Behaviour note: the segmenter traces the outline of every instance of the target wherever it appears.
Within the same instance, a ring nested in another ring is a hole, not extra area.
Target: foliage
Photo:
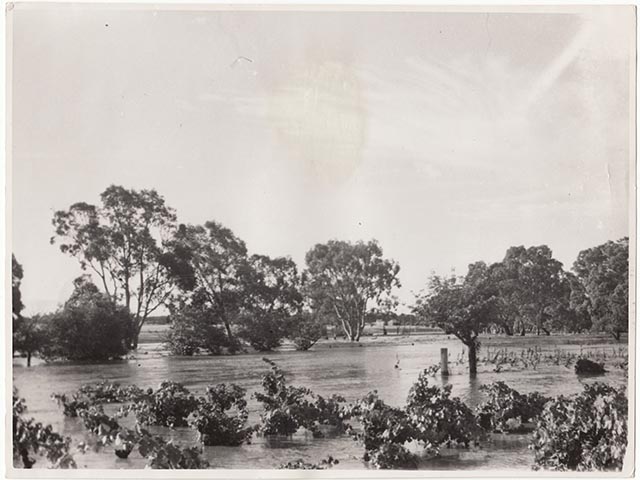
[[[575,368],[575,372],[578,374],[601,374],[606,373],[603,363],[598,363],[585,358],[580,358],[576,361]]]
[[[171,324],[167,335],[166,344],[173,354],[190,356],[200,351],[204,351],[212,355],[220,355],[225,348],[232,352],[237,350],[238,346],[234,338],[230,341],[224,330],[224,325],[216,322],[215,310],[210,309],[201,295],[193,294],[187,304],[184,299],[177,305],[172,306],[170,320]]]
[[[415,428],[405,410],[392,407],[383,402],[375,391],[370,393],[352,407],[351,415],[359,420],[363,432],[352,432],[352,436],[363,444],[365,448],[364,460],[370,462],[375,468],[415,468],[418,459],[402,445],[414,439],[416,433]]]
[[[135,385],[126,386],[122,386],[118,383],[105,380],[94,384],[84,384],[75,392],[70,397],[65,394],[54,393],[50,396],[63,408],[63,415],[70,417],[77,417],[82,410],[87,410],[90,406],[94,406],[103,403],[123,403],[136,400],[151,392],[146,392]]]
[[[12,254],[12,351],[20,353],[27,356],[27,366],[31,366],[31,358],[33,354],[37,354],[44,350],[48,342],[48,336],[42,323],[41,316],[36,316],[29,318],[23,317],[22,312],[24,306],[20,289],[24,273],[23,268]]]
[[[80,410],[84,410],[89,408],[90,404],[89,400],[80,396],[76,393],[70,398],[65,394],[61,394],[53,393],[50,397],[57,402],[58,406],[62,406],[63,410],[63,415],[69,417],[77,417]]]
[[[69,209],[55,212],[53,219],[55,235],[50,242],[60,241],[60,250],[78,259],[83,270],[89,270],[99,278],[105,294],[115,303],[122,301],[129,316],[127,332],[128,347],[136,348],[139,332],[146,319],[167,300],[171,292],[171,284],[167,276],[167,272],[160,260],[163,256],[162,238],[174,228],[175,212],[165,204],[164,198],[154,190],[134,190],[112,185],[101,194],[101,206],[96,206],[81,202],[71,205]]]
[[[562,263],[553,258],[551,249],[545,245],[527,247],[521,246],[515,246],[508,249],[504,258],[497,268],[497,278],[499,279],[500,295],[506,305],[512,307],[511,314],[523,321],[535,327],[539,333],[543,329],[547,334],[552,327],[553,322],[561,322],[569,306],[570,286],[565,273],[562,268]]]
[[[21,316],[13,319],[13,352],[17,351],[27,356],[27,366],[30,366],[32,355],[41,353],[47,350],[50,343],[49,335],[46,324],[41,316],[37,315],[30,318]]]
[[[22,265],[18,262],[14,254],[12,254],[12,314],[14,320],[21,317],[21,313],[24,308],[22,301],[21,291],[20,288],[24,273]]]
[[[316,421],[321,425],[329,425],[337,428],[338,431],[343,431],[348,427],[344,422],[350,418],[350,409],[345,406],[346,400],[340,395],[334,394],[329,397],[325,398],[319,395],[314,395],[315,397]]]
[[[286,335],[288,320],[300,311],[302,304],[302,296],[300,292],[300,280],[295,262],[289,258],[282,257],[273,259],[263,255],[252,255],[248,262],[249,266],[244,277],[245,287],[245,292],[242,310],[240,336],[247,341],[258,351],[269,351],[279,346]]]
[[[326,335],[326,326],[321,323],[320,316],[305,312],[292,318],[289,323],[287,336],[291,339],[295,346],[296,350],[305,351],[311,348],[322,336]]]
[[[449,447],[459,445],[467,447],[473,442],[479,441],[483,436],[482,428],[478,424],[472,410],[457,397],[451,398],[451,384],[441,388],[437,386],[429,386],[427,378],[433,370],[427,369],[419,375],[417,382],[411,388],[407,400],[406,411],[415,431],[413,435],[415,439],[423,442],[427,451],[437,454],[441,445]]]
[[[228,341],[232,345],[234,337],[231,326],[241,309],[245,294],[245,278],[249,270],[246,244],[229,229],[214,221],[209,221],[202,225],[180,225],[174,236],[168,244],[168,252],[162,263],[167,266],[173,278],[180,288],[186,303],[190,303],[192,297],[196,297],[214,325],[220,324],[224,326]]]
[[[352,341],[359,341],[364,326],[367,313],[371,303],[374,307],[384,304],[384,300],[388,298],[392,288],[401,286],[398,278],[399,266],[396,262],[384,258],[382,249],[376,241],[351,243],[344,241],[331,240],[325,244],[318,244],[307,253],[305,258],[307,265],[305,287],[306,294],[313,304],[314,310],[336,316],[348,338]]]
[[[83,424],[87,430],[101,437],[112,434],[119,430],[120,426],[116,418],[106,414],[102,405],[91,405],[85,409],[79,409],[77,414],[82,420]]]
[[[426,294],[417,297],[414,312],[428,323],[435,324],[447,334],[453,334],[467,346],[468,350],[470,373],[476,374],[478,341],[476,337],[491,323],[497,309],[495,296],[484,287],[488,268],[482,261],[469,266],[469,271],[464,279],[453,276],[446,278],[433,275],[429,283],[429,290]]]
[[[259,402],[263,403],[264,411],[261,415],[261,423],[258,428],[259,433],[265,435],[293,435],[301,426],[310,431],[316,436],[321,435],[317,427],[318,412],[313,402],[313,394],[309,389],[302,387],[295,387],[287,385],[285,376],[275,363],[263,357],[263,361],[271,366],[271,371],[262,377],[262,386],[265,393],[255,392],[254,396]]]
[[[573,266],[578,279],[584,288],[586,298],[585,305],[592,319],[594,330],[608,332],[619,340],[621,333],[628,331],[629,313],[628,308],[629,302],[628,298],[629,286],[628,280],[629,270],[629,238],[625,237],[615,242],[610,241],[603,244],[580,252]]]
[[[106,360],[122,356],[127,352],[125,340],[127,335],[127,324],[129,320],[129,316],[125,309],[114,304],[109,297],[99,292],[96,286],[91,283],[86,277],[79,277],[74,283],[76,288],[61,310],[46,317],[42,322],[47,324],[47,332],[49,340],[42,353],[45,358],[50,359],[90,360]]]
[[[281,469],[291,469],[314,470],[320,470],[330,468],[335,465],[339,463],[339,459],[335,459],[331,456],[329,456],[325,459],[323,459],[317,464],[305,462],[304,460],[300,459],[282,464],[277,468]]]
[[[491,432],[511,432],[521,430],[523,423],[534,421],[541,413],[545,405],[550,399],[536,392],[524,395],[509,387],[502,381],[479,387],[488,398],[475,409],[481,426]]]
[[[400,444],[396,443],[383,443],[380,447],[372,451],[365,453],[364,459],[377,469],[417,469],[418,465],[418,456],[410,451]]]
[[[238,334],[242,339],[246,341],[256,350],[262,352],[266,352],[271,351],[280,346],[286,334],[286,324],[284,320],[271,317],[256,317],[249,315],[240,315],[239,320],[240,328]]]
[[[147,467],[153,469],[205,469],[210,467],[209,462],[201,456],[201,449],[197,447],[182,448],[169,442],[158,436],[152,436],[142,429],[144,433],[139,440],[139,453],[148,460]]]
[[[236,446],[241,444],[250,439],[253,429],[246,427],[248,416],[245,397],[246,390],[236,385],[220,384],[207,388],[206,399],[201,399],[192,419],[190,425],[199,431],[204,445],[211,446],[219,445]]]
[[[23,399],[19,397],[18,390],[13,388],[13,420],[12,424],[13,442],[13,458],[15,463],[20,462],[23,468],[31,468],[37,462],[30,454],[44,455],[54,468],[76,468],[76,464],[73,458],[69,453],[71,439],[54,432],[50,425],[45,426],[32,418],[27,420],[24,416],[27,408]]]
[[[123,403],[132,400],[136,400],[145,394],[145,391],[136,385],[122,386],[119,383],[106,380],[92,384],[85,384],[80,387],[77,394],[88,397],[94,403]]]
[[[166,426],[171,428],[185,426],[188,424],[187,419],[198,407],[198,399],[193,395],[182,385],[176,382],[164,381],[155,392],[151,391],[136,401],[130,408],[135,414],[137,421],[142,424]]]
[[[568,470],[588,471],[597,470],[618,470],[622,468],[627,445],[628,400],[624,392],[603,384],[598,383],[584,386],[584,391],[572,398],[558,397],[548,402],[540,416],[534,433],[531,447],[535,452],[535,467],[561,471]]]

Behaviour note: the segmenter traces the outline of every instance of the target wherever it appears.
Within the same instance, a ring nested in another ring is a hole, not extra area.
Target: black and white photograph
[[[5,476],[12,478],[171,478],[155,470],[180,469],[175,478],[257,478],[404,476],[631,476],[635,469],[636,6],[523,6],[273,5],[15,2],[6,4],[5,421]]]

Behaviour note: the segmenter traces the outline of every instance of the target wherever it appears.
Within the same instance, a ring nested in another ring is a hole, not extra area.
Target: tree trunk
[[[30,350],[28,353],[27,351],[27,366],[30,367],[31,365],[31,360],[32,354]]]
[[[544,332],[547,336],[550,336],[550,331],[545,328],[546,327],[541,327]]]
[[[467,345],[468,349],[468,353],[469,371],[470,375],[476,375],[477,371],[477,346],[475,340],[468,344]]]
[[[513,336],[513,332],[511,328],[508,323],[505,322],[503,325],[504,331],[507,336]]]

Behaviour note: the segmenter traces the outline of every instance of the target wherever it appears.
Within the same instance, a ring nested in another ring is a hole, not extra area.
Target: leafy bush
[[[57,394],[55,393],[51,395],[52,399],[56,400],[59,406],[63,406],[63,412],[64,416],[73,417],[77,417],[80,410],[87,409],[90,405],[89,401],[83,398],[76,393],[70,398],[65,394]]]
[[[535,452],[535,469],[542,468],[561,471],[568,470],[588,471],[595,470],[618,470],[622,469],[627,444],[628,401],[624,391],[599,383],[585,386],[583,392],[571,398],[560,396],[548,402],[540,416],[534,433],[531,447]]]
[[[196,397],[189,392],[183,385],[175,382],[166,381],[161,383],[160,387],[155,392],[150,391],[131,405],[130,410],[135,411],[136,419],[142,424],[166,426],[171,428],[185,426],[187,426],[187,417],[197,409],[199,403]]]
[[[592,361],[585,358],[579,358],[576,363],[574,368],[576,374],[601,374],[606,373],[606,371],[603,364]]]
[[[356,417],[362,425],[362,433],[354,434],[355,438],[363,443],[366,451],[372,451],[377,449],[385,443],[397,443],[401,445],[413,439],[415,432],[413,424],[411,423],[405,410],[392,407],[388,405],[378,397],[377,390],[369,393],[353,406],[351,413],[352,417]]]
[[[219,384],[213,387],[207,387],[207,399],[201,399],[190,425],[198,430],[204,445],[211,446],[219,445],[236,446],[248,441],[254,429],[246,427],[248,412],[246,408],[245,390],[237,385]],[[231,410],[235,410],[234,415],[228,415]]]
[[[365,454],[365,460],[378,469],[417,469],[418,465],[418,457],[401,445],[397,443],[385,443],[375,450]]]
[[[27,357],[27,365],[31,366],[31,357],[35,354],[40,354],[47,350],[50,341],[46,326],[41,316],[36,316],[29,318],[20,316],[13,319],[13,352],[17,351]]]
[[[415,431],[414,438],[424,443],[425,447],[429,452],[438,453],[439,447],[444,444],[449,447],[458,445],[468,447],[470,443],[479,441],[484,433],[471,409],[461,401],[458,397],[450,398],[451,390],[451,384],[442,388],[435,386],[429,386],[427,377],[431,375],[432,369],[428,369],[420,373],[417,381],[410,390],[407,400],[406,410]]]
[[[509,387],[503,382],[496,382],[491,384],[481,386],[480,389],[487,394],[487,400],[478,406],[476,410],[480,424],[484,428],[489,431],[502,432],[511,432],[522,430],[522,424],[534,420],[539,416],[549,399],[536,392],[524,395]]]
[[[78,395],[86,397],[93,403],[123,403],[128,401],[135,400],[145,395],[145,391],[136,385],[122,386],[116,382],[111,382],[107,380],[102,381],[94,384],[88,384],[82,385],[78,391]]]
[[[239,336],[246,341],[255,349],[262,352],[272,351],[281,345],[286,333],[285,322],[283,319],[275,317],[255,317],[246,315],[241,318],[241,327],[239,332]]]
[[[315,406],[317,418],[317,422],[321,425],[328,425],[337,427],[339,431],[344,431],[346,427],[345,423],[350,417],[350,411],[345,405],[346,400],[341,395],[334,394],[326,399],[319,395],[315,395]]]
[[[30,454],[44,455],[54,468],[76,468],[76,464],[73,458],[69,453],[71,439],[54,432],[50,424],[45,427],[42,423],[36,422],[33,418],[29,419],[23,418],[27,408],[23,399],[19,397],[18,390],[13,388],[13,421],[12,425],[13,441],[13,457],[15,466],[19,467],[21,462],[23,468],[31,468],[37,462]]]
[[[368,394],[352,408],[351,415],[355,417],[360,421],[362,428],[362,433],[355,432],[351,429],[353,438],[363,443],[365,448],[363,459],[376,468],[382,469],[395,468],[414,468],[417,464],[417,457],[406,449],[403,445],[413,439],[416,433],[414,427],[405,410],[391,407],[383,402],[375,391]]]
[[[142,434],[138,442],[139,446],[138,449],[140,454],[148,460],[147,467],[153,469],[205,469],[210,467],[209,462],[201,456],[201,449],[197,447],[182,448],[171,443],[158,436],[152,436],[147,432],[141,429]]]
[[[65,394],[54,393],[50,396],[63,408],[63,415],[70,417],[77,417],[79,411],[88,409],[91,406],[103,403],[122,403],[130,401],[135,401],[153,391],[146,392],[135,385],[125,386],[121,386],[117,383],[104,380],[94,384],[84,384],[75,392],[69,397]]]
[[[126,343],[127,331],[130,319],[127,310],[114,304],[108,296],[101,294],[93,284],[89,283],[81,278],[76,283],[76,289],[61,310],[45,317],[42,323],[47,325],[47,332],[49,340],[42,350],[43,356],[48,359],[89,360],[101,361],[119,357],[127,353]]]
[[[313,402],[313,394],[309,389],[302,387],[296,387],[288,386],[284,375],[274,362],[264,358],[262,359],[271,366],[271,371],[263,376],[262,385],[265,393],[255,392],[254,397],[264,405],[264,411],[261,415],[261,423],[257,431],[264,435],[293,435],[299,428],[304,427],[317,436],[322,436],[317,427],[318,412]]]
[[[231,344],[226,334],[223,326],[212,323],[211,319],[215,317],[201,308],[182,306],[180,310],[173,313],[170,317],[170,327],[166,337],[166,345],[172,354],[190,356],[202,350],[212,355],[222,355],[224,347],[234,352],[239,346],[235,343]]]
[[[326,326],[321,323],[319,319],[315,318],[309,314],[302,314],[291,319],[289,323],[287,335],[295,345],[296,350],[305,351],[309,349],[326,334]]]
[[[338,464],[339,460],[335,459],[331,456],[328,457],[315,464],[306,462],[304,460],[300,459],[282,464],[277,468],[282,469],[291,469],[314,470],[320,470],[330,468],[334,465]]]

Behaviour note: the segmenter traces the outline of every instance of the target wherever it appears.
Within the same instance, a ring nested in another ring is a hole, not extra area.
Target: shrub
[[[353,436],[363,443],[367,453],[379,448],[386,443],[397,443],[401,445],[413,439],[415,434],[414,426],[410,421],[405,410],[392,407],[388,405],[378,397],[377,390],[369,393],[352,408],[351,415],[360,421],[362,428],[362,433],[357,433]]]
[[[49,344],[49,336],[45,325],[41,316],[35,316],[31,318],[21,317],[14,318],[13,325],[13,351],[18,351],[23,355],[27,357],[27,366],[31,366],[31,357],[35,354],[40,354],[46,351]]]
[[[237,385],[220,384],[207,389],[207,398],[201,400],[190,424],[199,431],[204,445],[211,446],[219,445],[236,446],[248,441],[254,429],[246,427],[248,412],[246,408],[245,390]],[[234,415],[228,415],[233,410]]]
[[[65,394],[57,394],[55,393],[51,395],[52,399],[56,400],[57,404],[63,407],[63,412],[64,416],[73,417],[77,417],[80,410],[87,409],[90,405],[89,401],[85,399],[78,396],[77,393],[72,396],[71,399]]]
[[[575,374],[601,374],[606,373],[606,371],[603,364],[592,361],[585,358],[581,358],[576,361],[575,368]]]
[[[585,385],[583,392],[571,398],[561,396],[548,402],[540,416],[534,433],[531,448],[535,451],[534,468],[542,468],[561,471],[566,470],[588,471],[593,470],[621,470],[627,445],[628,400],[624,392],[600,383]]]
[[[27,408],[23,399],[19,397],[18,390],[13,388],[13,420],[12,424],[13,442],[13,459],[17,468],[21,462],[23,468],[31,468],[37,462],[30,454],[44,455],[54,468],[76,468],[76,464],[73,458],[69,453],[71,439],[54,432],[50,424],[45,426],[32,418],[27,420],[24,416]]]
[[[341,431],[344,431],[346,427],[345,423],[350,417],[349,409],[344,405],[346,401],[342,396],[334,394],[326,399],[320,395],[316,395],[315,408],[317,412],[317,422],[322,425],[328,425],[336,427]]]
[[[487,430],[498,432],[511,432],[522,430],[522,424],[537,419],[549,399],[536,392],[524,395],[509,387],[503,382],[496,382],[491,384],[480,386],[481,391],[485,392],[488,398],[475,409],[481,426]]]
[[[239,336],[246,341],[255,349],[262,352],[270,351],[280,346],[285,336],[285,321],[277,317],[262,317],[244,316],[241,320],[241,327],[239,332]]]
[[[320,321],[309,314],[302,314],[291,319],[289,323],[287,335],[295,345],[296,350],[305,351],[312,347],[319,340],[326,334],[326,326],[319,322]]]
[[[431,373],[431,368],[420,373],[418,380],[411,388],[408,396],[406,410],[415,430],[414,438],[423,442],[427,450],[434,453],[438,453],[439,447],[444,444],[448,447],[461,445],[467,448],[471,442],[476,442],[483,437],[483,430],[478,424],[472,410],[457,397],[451,398],[451,385],[442,388],[435,386],[429,386],[427,378]]]
[[[171,428],[185,426],[187,426],[187,417],[197,409],[198,405],[198,400],[182,385],[175,382],[166,381],[162,383],[156,392],[150,391],[133,404],[129,409],[135,411],[136,419],[142,424],[166,426]]]
[[[104,435],[119,429],[119,425],[116,419],[104,413],[104,408],[100,405],[95,405],[78,411],[78,417],[81,418],[86,429],[95,434],[100,435]]]
[[[300,459],[282,464],[277,468],[282,469],[291,469],[314,470],[320,470],[330,468],[334,465],[338,464],[339,460],[335,459],[331,456],[328,457],[315,464],[306,462],[304,460]]]
[[[365,448],[363,459],[376,468],[382,469],[397,468],[417,468],[417,457],[406,449],[403,445],[414,438],[416,431],[405,410],[390,407],[382,401],[375,391],[368,394],[352,408],[351,415],[357,417],[362,426],[362,433],[352,433],[353,438],[363,443]]]
[[[47,359],[93,360],[107,360],[119,357],[127,353],[125,342],[129,321],[129,314],[126,309],[115,305],[108,296],[100,293],[94,285],[77,279],[75,291],[62,309],[55,313],[44,317],[43,324],[47,324],[47,333],[49,337],[47,344],[42,350],[43,356]]]
[[[224,347],[234,352],[238,347],[235,343],[231,345],[222,325],[212,323],[213,314],[201,308],[182,306],[180,310],[170,314],[170,327],[166,339],[166,345],[172,354],[190,356],[202,350],[212,355],[222,355]]]
[[[121,403],[138,399],[144,395],[146,392],[136,385],[122,386],[116,382],[111,382],[107,380],[102,381],[94,384],[83,384],[78,391],[78,395],[86,397],[93,403]]]
[[[152,436],[144,430],[141,430],[142,434],[138,442],[139,446],[138,449],[140,454],[148,460],[147,467],[153,469],[205,469],[210,467],[209,462],[201,456],[201,449],[197,447],[182,448],[164,440],[161,436]]]
[[[365,460],[378,469],[417,469],[418,465],[418,457],[409,451],[403,446],[397,443],[384,443],[376,450],[369,452],[365,455]]]
[[[263,376],[262,385],[265,393],[255,392],[254,397],[264,405],[264,411],[261,415],[261,423],[258,428],[258,432],[265,435],[293,435],[301,426],[307,429],[317,436],[322,436],[317,427],[318,412],[313,402],[313,394],[309,389],[302,387],[296,387],[288,386],[284,375],[274,362],[264,358],[262,359],[271,366],[271,371]]]

